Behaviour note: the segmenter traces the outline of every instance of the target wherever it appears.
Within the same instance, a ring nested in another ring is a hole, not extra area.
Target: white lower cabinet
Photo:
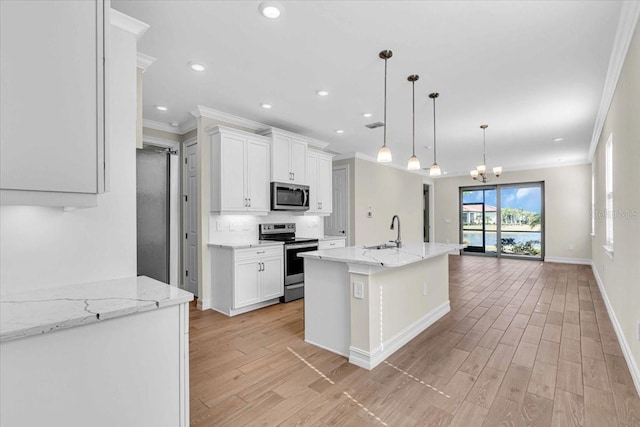
[[[211,251],[212,261],[212,308],[229,316],[239,314],[276,303],[284,293],[284,261],[282,244],[277,246],[244,248],[223,247],[213,246]]]
[[[346,246],[346,239],[342,238],[338,238],[340,239],[334,239],[320,240],[319,242],[318,249],[321,250],[326,249],[341,248]]]

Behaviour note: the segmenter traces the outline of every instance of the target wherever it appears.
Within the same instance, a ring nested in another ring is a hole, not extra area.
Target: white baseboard
[[[211,308],[211,303],[209,299],[205,299],[199,298],[197,300],[196,307],[197,309],[202,310],[206,310]]]
[[[450,301],[448,300],[443,303],[394,336],[384,342],[382,346],[376,347],[371,354],[364,350],[354,347],[349,347],[349,362],[363,368],[370,370],[374,368],[442,317],[450,311]]]
[[[237,309],[233,309],[229,307],[207,307],[220,313],[230,317],[245,313],[279,303],[280,302],[279,298],[269,300],[265,301],[254,304]]]
[[[638,395],[640,395],[640,370],[634,358],[629,345],[624,334],[608,297],[606,290],[595,265],[591,263],[592,270],[609,315],[615,332],[621,347],[623,354],[628,366]]]
[[[562,257],[546,257],[545,255],[544,262],[559,263],[573,264],[584,265],[592,265],[592,261],[589,259],[568,258]]]

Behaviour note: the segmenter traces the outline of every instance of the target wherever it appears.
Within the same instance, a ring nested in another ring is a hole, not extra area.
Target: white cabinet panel
[[[104,4],[102,0],[69,2],[33,1],[0,2],[1,30],[1,85],[2,101],[0,135],[0,189],[5,190],[24,190],[38,192],[75,193],[93,195],[105,191],[105,85],[104,24],[110,22],[104,16]],[[37,116],[37,126],[33,125]]]
[[[328,240],[320,240],[319,243],[318,248],[319,250],[345,247],[346,245],[346,239],[332,239]]]
[[[303,138],[290,133],[275,129],[268,129],[260,134],[271,137],[271,181],[277,182],[298,184],[302,185],[306,184],[306,179],[307,141]]]
[[[233,307],[237,309],[254,303],[258,302],[259,298],[259,286],[260,266],[259,262],[252,260],[245,260],[247,261],[237,262],[235,266],[235,271],[234,298]]]
[[[249,201],[248,206],[248,211],[258,211],[262,212],[269,211],[270,207],[269,168],[268,160],[270,153],[269,146],[263,142],[257,142],[250,139],[247,142],[247,182],[246,180],[247,189],[246,193]]]
[[[269,188],[270,166],[270,146],[267,138],[229,128],[216,127],[208,130],[211,137],[211,152],[210,211],[218,213],[232,214],[251,213],[255,215],[268,214],[270,197]]]
[[[331,155],[311,150],[307,152],[307,183],[310,188],[310,199],[309,210],[304,214],[321,215],[330,215],[332,212],[332,164]]]
[[[283,276],[284,272],[283,267],[283,257],[277,257],[279,258],[263,259],[263,270],[261,274],[261,299],[266,300],[281,297],[284,293],[284,283]]]

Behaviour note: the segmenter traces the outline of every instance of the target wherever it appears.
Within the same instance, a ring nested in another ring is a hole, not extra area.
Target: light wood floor
[[[450,256],[450,295],[452,311],[371,372],[349,364],[346,359],[303,342],[303,301],[277,305],[232,318],[210,311],[191,309],[190,356],[191,426],[293,425],[388,426],[640,426],[640,402],[590,267],[493,258]]]

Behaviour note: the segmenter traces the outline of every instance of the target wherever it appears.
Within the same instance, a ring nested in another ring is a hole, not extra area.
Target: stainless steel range
[[[304,297],[304,259],[297,256],[301,252],[314,251],[318,249],[318,239],[306,238],[295,238],[296,227],[294,223],[279,223],[277,224],[259,224],[259,240],[280,241],[284,242],[284,295],[281,299],[281,302],[289,302]]]

